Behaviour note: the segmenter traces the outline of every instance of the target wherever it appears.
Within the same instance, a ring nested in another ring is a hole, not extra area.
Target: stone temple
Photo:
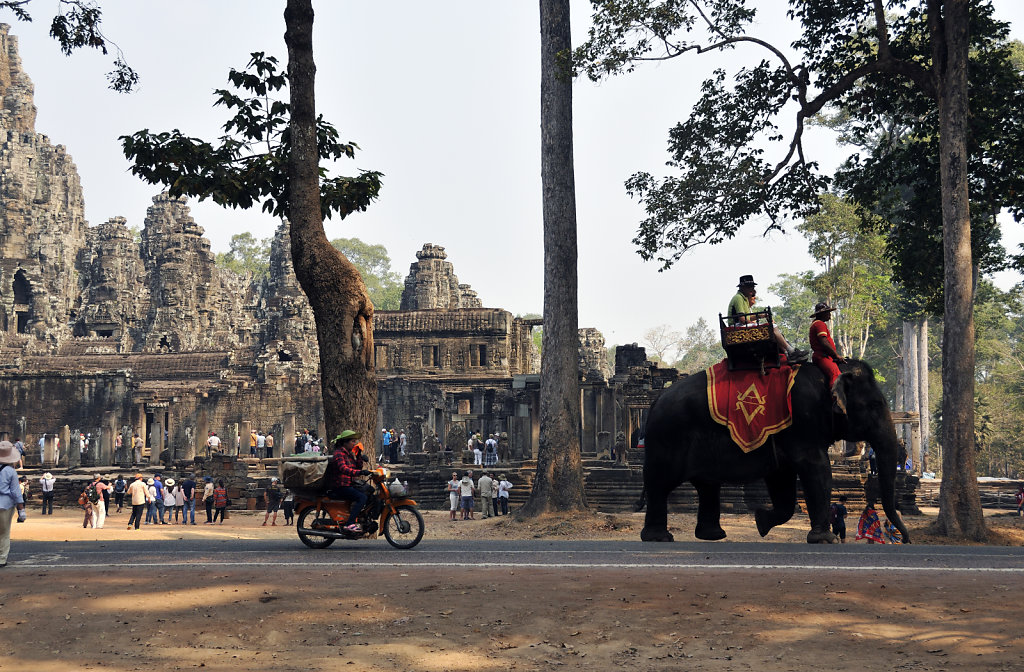
[[[287,225],[280,226],[272,242],[269,273],[263,278],[243,277],[215,265],[209,242],[183,199],[157,194],[137,230],[121,215],[93,227],[84,220],[84,196],[77,170],[65,147],[36,132],[32,83],[22,69],[15,38],[0,24],[0,328],[0,428],[32,446],[45,434],[44,454],[29,449],[27,463],[63,466],[129,464],[128,440],[136,431],[144,438],[153,462],[176,463],[200,455],[208,431],[217,431],[229,447],[251,427],[275,433],[275,451],[291,447],[292,432],[306,427],[324,434],[316,337],[312,313],[292,271]],[[379,384],[379,425],[406,430],[411,452],[421,454],[421,463],[440,443],[461,451],[469,432],[502,434],[507,458],[529,462],[538,448],[539,359],[531,334],[541,321],[518,318],[500,308],[487,308],[470,286],[459,281],[443,247],[427,243],[417,254],[406,279],[400,310],[375,313],[375,359]],[[653,368],[639,348],[620,348],[614,372],[608,367],[603,336],[591,328],[579,330],[583,457],[608,457],[615,443],[632,446],[651,398],[676,373]],[[53,440],[63,429],[65,447],[70,435],[89,435],[88,449],[57,452]],[[118,434],[126,447],[115,451]]]

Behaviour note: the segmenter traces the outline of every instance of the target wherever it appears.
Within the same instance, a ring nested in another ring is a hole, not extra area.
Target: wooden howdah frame
[[[778,368],[781,364],[781,358],[774,334],[774,326],[771,307],[760,311],[723,317],[720,313],[719,318],[722,347],[726,352],[729,371],[740,370],[755,370],[764,371],[771,368]],[[747,318],[751,320],[744,324],[729,325],[730,318]]]

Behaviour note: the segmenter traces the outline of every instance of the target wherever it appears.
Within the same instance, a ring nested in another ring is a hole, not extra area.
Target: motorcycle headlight
[[[385,468],[383,468],[379,471],[381,471],[385,479],[390,477],[390,473],[389,469]]]

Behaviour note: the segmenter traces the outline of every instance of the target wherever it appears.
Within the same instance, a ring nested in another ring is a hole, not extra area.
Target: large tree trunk
[[[362,432],[367,454],[374,454],[377,394],[374,370],[372,329],[373,307],[361,276],[347,258],[330,245],[323,227],[320,199],[314,89],[315,73],[312,42],[313,11],[310,0],[288,0],[285,14],[291,111],[290,127],[292,150],[288,158],[288,195],[292,258],[297,279],[308,298],[315,317],[320,357],[321,384],[328,440],[345,428]]]
[[[918,399],[920,414],[920,438],[921,450],[920,467],[922,472],[928,469],[930,426],[928,338],[928,317],[922,317],[918,325],[918,345],[917,349],[918,361],[918,378],[919,388]]]
[[[904,410],[910,413],[919,413],[919,396],[918,367],[916,322],[904,320],[903,325],[903,383]],[[912,452],[914,445],[912,424],[908,423],[902,425],[902,430],[904,445],[910,456],[914,472],[920,470],[920,455]]]
[[[987,537],[976,479],[974,433],[974,376],[975,372],[971,242],[967,177],[968,63],[968,0],[945,0],[943,17],[930,16],[940,119],[940,146],[943,224],[945,315],[943,345],[943,370],[942,431],[943,463],[937,531],[942,534],[982,541]],[[933,1],[928,4],[931,14],[940,3]]]
[[[544,325],[542,349],[540,404],[540,433],[536,480],[530,497],[521,511],[523,515],[534,515],[549,510],[569,510],[586,508],[579,437],[580,409],[578,370],[577,239],[573,152],[571,75],[559,64],[557,55],[571,49],[569,0],[540,0],[541,42],[541,105],[544,270]]]

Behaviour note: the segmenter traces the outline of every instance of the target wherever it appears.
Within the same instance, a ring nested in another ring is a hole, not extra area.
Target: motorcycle
[[[424,519],[416,507],[416,502],[407,496],[403,486],[396,482],[389,485],[390,470],[382,467],[370,472],[365,488],[368,495],[366,504],[357,516],[357,521],[363,530],[356,532],[346,530],[344,526],[348,519],[351,502],[344,500],[335,500],[319,494],[296,492],[294,500],[297,535],[306,546],[316,549],[326,548],[338,539],[376,538],[381,530],[389,544],[398,549],[410,549],[417,545],[423,537],[425,527]]]

